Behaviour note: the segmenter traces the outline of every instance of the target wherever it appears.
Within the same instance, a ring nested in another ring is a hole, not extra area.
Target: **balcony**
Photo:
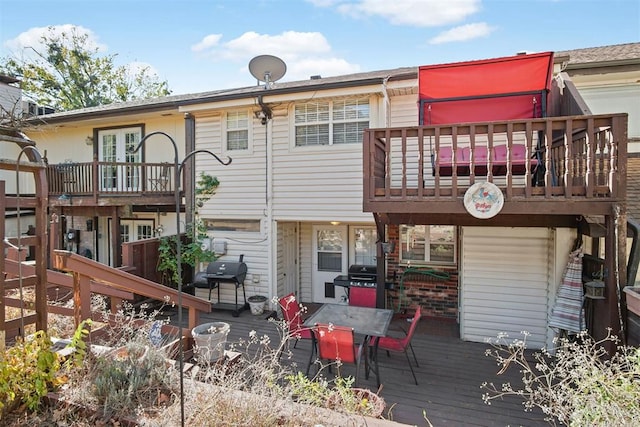
[[[103,162],[95,161],[82,163],[68,162],[57,164],[51,164],[47,166],[47,177],[49,188],[49,203],[53,205],[63,203],[65,199],[72,199],[74,205],[98,205],[105,206],[121,204],[126,197],[136,197],[135,204],[159,205],[175,203],[175,168],[173,164],[165,163],[149,163]]]
[[[461,225],[487,224],[504,225],[540,225],[573,226],[577,216],[610,215],[614,205],[624,201],[626,194],[627,114],[610,114],[606,115],[586,115],[428,126],[369,129],[364,132],[363,187],[364,212],[373,212],[382,223],[416,223],[428,217],[428,222]],[[504,197],[504,204],[499,216],[488,220],[477,220],[467,213],[463,201],[465,193],[470,186],[481,181],[491,182],[500,188]]]

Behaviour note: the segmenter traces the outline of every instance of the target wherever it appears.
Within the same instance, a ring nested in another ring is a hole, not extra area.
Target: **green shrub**
[[[0,354],[0,420],[13,409],[23,404],[30,410],[36,409],[39,405],[41,400],[50,390],[55,388],[65,380],[57,374],[61,366],[58,355],[52,349],[52,341],[44,331],[39,331],[24,340],[18,338],[17,342]]]

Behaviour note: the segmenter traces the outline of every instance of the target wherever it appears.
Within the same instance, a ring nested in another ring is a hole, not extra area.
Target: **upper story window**
[[[340,100],[326,101],[315,101],[296,104],[294,110],[295,146],[329,145],[351,143],[361,143],[364,128],[369,127],[370,111],[369,97],[361,98],[348,98]]]
[[[456,227],[448,225],[400,225],[400,237],[401,245],[399,253],[401,262],[407,263],[424,264],[432,264],[447,265],[456,263]]]
[[[236,112],[229,112],[226,116],[226,149],[230,151],[235,150],[247,150],[249,147],[249,125],[250,123],[248,111],[238,111]]]

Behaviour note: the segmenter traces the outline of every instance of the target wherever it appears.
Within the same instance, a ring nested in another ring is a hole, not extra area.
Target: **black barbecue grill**
[[[206,271],[197,273],[194,283],[195,288],[209,288],[209,300],[211,300],[211,294],[213,289],[217,289],[218,303],[212,304],[212,308],[227,310],[232,310],[232,316],[237,317],[242,310],[249,308],[246,298],[244,283],[247,272],[247,266],[243,261],[243,255],[241,255],[238,262],[222,261],[213,261],[208,264]],[[224,303],[220,302],[220,284],[235,284],[235,304]],[[242,287],[243,302],[239,304],[238,297],[238,289]]]
[[[349,301],[350,305],[359,305],[363,306],[376,307],[377,279],[377,265],[362,265],[354,264],[349,267],[347,276],[343,275],[337,276],[334,280],[334,286],[341,286],[348,289]]]

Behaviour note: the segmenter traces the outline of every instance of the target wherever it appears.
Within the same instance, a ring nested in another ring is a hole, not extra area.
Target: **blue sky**
[[[253,85],[257,83],[248,71],[248,62],[255,56],[265,54],[279,56],[288,66],[282,81],[306,79],[313,75],[329,76],[402,67],[444,63],[513,55],[520,51],[556,51],[640,41],[640,0],[123,0],[32,0],[26,1],[0,0],[0,56],[21,55],[25,46],[35,46],[45,27],[71,25],[81,27],[104,54],[117,54],[118,64],[140,63],[149,65],[175,94],[189,93]]]

